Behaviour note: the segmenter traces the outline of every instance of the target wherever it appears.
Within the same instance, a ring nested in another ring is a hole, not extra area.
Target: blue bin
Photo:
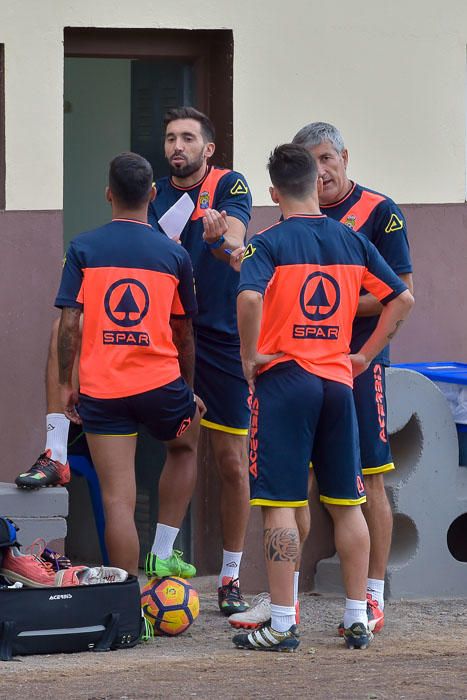
[[[434,382],[442,382],[461,385],[467,385],[467,364],[458,362],[430,362],[426,363],[412,363],[394,364],[393,367],[407,369],[419,372]],[[459,465],[467,467],[467,425],[456,423],[459,445]]]

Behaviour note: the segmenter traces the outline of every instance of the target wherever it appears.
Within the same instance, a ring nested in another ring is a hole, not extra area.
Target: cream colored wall
[[[158,0],[98,0],[21,0],[0,0],[0,42],[5,44],[7,209],[62,209],[63,118],[63,30],[64,26],[150,28],[232,28],[234,36],[234,137],[235,167],[246,172],[257,205],[269,204],[264,163],[272,146],[290,139],[302,124],[317,119],[335,122],[342,130],[351,154],[350,173],[363,183],[391,194],[399,203],[460,202],[465,200],[465,86],[467,30],[467,2],[463,0],[362,0],[325,2],[309,0],[254,2],[247,0],[223,0],[169,3]]]

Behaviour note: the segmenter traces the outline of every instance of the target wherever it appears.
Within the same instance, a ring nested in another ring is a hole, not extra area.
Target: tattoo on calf
[[[264,530],[264,551],[266,560],[274,562],[295,562],[299,554],[299,539],[298,530],[294,528],[271,528]]]

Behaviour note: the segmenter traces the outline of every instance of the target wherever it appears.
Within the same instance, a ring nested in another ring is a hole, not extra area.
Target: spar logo
[[[104,308],[107,316],[113,323],[122,328],[131,328],[140,324],[147,314],[149,309],[149,294],[147,288],[138,280],[131,278],[123,278],[115,282],[108,288],[104,300]],[[103,330],[103,344],[116,345],[134,345],[147,346],[151,343],[149,336],[146,332],[132,331]]]
[[[331,317],[339,309],[341,295],[339,286],[335,278],[325,272],[317,271],[308,276],[301,288],[299,299],[302,314],[308,319],[315,322],[320,322]],[[294,324],[293,329],[293,338],[298,339],[319,339],[336,340],[339,335],[339,326],[325,325],[319,323],[319,325],[305,324]]]

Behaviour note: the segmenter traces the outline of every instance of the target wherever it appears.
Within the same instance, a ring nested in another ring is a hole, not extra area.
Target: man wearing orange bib
[[[134,574],[138,573],[139,543],[134,520],[136,489],[134,464],[138,424],[144,424],[152,435],[166,444],[167,458],[159,483],[159,521],[169,530],[178,532],[192,496],[196,478],[196,454],[200,415],[192,388],[194,351],[191,317],[197,312],[190,259],[185,250],[146,223],[148,204],[155,196],[152,168],[146,160],[137,154],[123,153],[111,161],[106,196],[112,207],[112,221],[103,227],[81,234],[72,240],[66,255],[61,282],[55,304],[62,310],[58,334],[59,379],[64,413],[68,418],[82,421],[100,483],[105,515],[105,534],[110,563]],[[196,570],[169,546],[165,557],[161,541],[156,559],[159,574],[176,569],[183,578],[193,576]],[[79,369],[80,392],[78,397],[72,381],[72,371],[80,340],[80,314],[83,318]]]

